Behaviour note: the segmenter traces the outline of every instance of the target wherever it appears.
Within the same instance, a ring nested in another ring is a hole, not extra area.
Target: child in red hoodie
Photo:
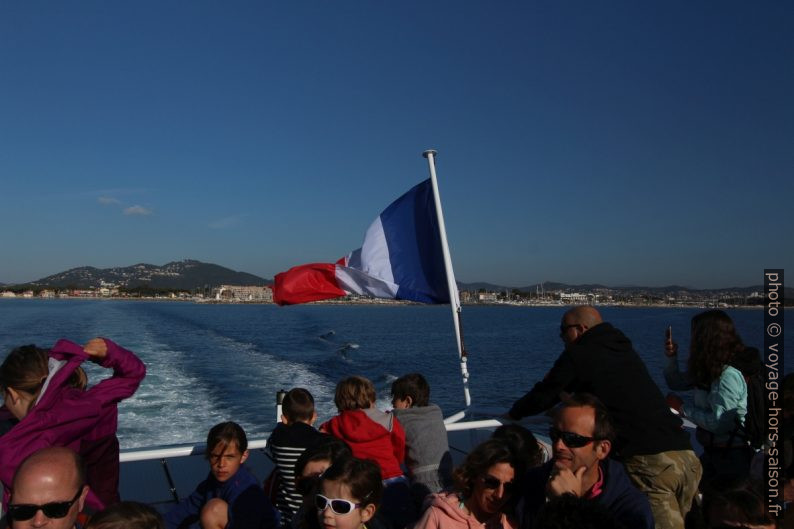
[[[401,467],[405,456],[405,434],[403,428],[393,414],[383,412],[375,408],[376,392],[372,381],[360,376],[350,376],[337,384],[334,401],[340,413],[326,422],[320,427],[320,431],[330,434],[346,442],[356,458],[375,461],[380,468],[384,486],[384,493],[381,512],[394,523],[394,527],[403,527],[415,520],[416,516],[410,498],[409,485]]]

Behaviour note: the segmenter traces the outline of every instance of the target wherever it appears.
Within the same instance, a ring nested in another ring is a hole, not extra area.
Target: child
[[[314,505],[314,499],[321,476],[335,462],[339,460],[353,457],[350,449],[342,440],[329,435],[323,435],[319,442],[302,453],[295,464],[295,490],[301,495],[302,501],[300,508],[293,514],[291,522],[291,529],[308,529],[317,526],[317,518]]]
[[[306,449],[315,445],[324,435],[312,427],[317,417],[315,410],[313,396],[304,388],[292,388],[285,396],[282,403],[282,413],[281,420],[272,433],[267,444],[270,455],[277,467],[277,481],[276,506],[280,513],[282,526],[289,526],[292,516],[300,507],[302,498],[295,488],[295,464],[299,457]]]
[[[373,383],[362,376],[353,376],[340,381],[336,388],[335,401],[339,414],[323,424],[320,429],[346,442],[352,450],[354,457],[374,460],[379,466],[384,480],[402,476],[401,464],[403,463],[405,451],[405,434],[400,424],[394,417],[375,408],[376,393]]]
[[[361,376],[353,376],[341,381],[336,387],[335,402],[340,413],[322,425],[320,430],[343,440],[350,446],[355,458],[374,460],[380,468],[384,486],[383,515],[391,521],[395,527],[404,527],[415,520],[415,508],[411,500],[408,482],[401,468],[405,452],[405,434],[398,420],[391,414],[385,413],[375,408],[376,393],[372,382]]]
[[[206,454],[210,464],[210,473],[205,481],[199,484],[195,491],[165,515],[165,524],[167,529],[190,527],[200,527],[204,529],[275,529],[278,525],[278,514],[268,500],[258,482],[257,478],[241,465],[248,459],[247,440],[245,433],[239,425],[233,422],[225,422],[214,426],[208,434]]]
[[[165,529],[162,517],[154,508],[148,505],[131,501],[123,501],[115,504],[92,516],[86,525],[86,529]]]
[[[372,521],[382,493],[381,475],[378,466],[372,461],[349,458],[345,458],[336,462],[323,473],[315,501],[319,526],[323,528],[344,529],[367,529],[367,523]]]
[[[421,506],[424,499],[429,493],[437,493],[451,484],[452,462],[441,409],[436,405],[429,403],[430,389],[426,380],[420,373],[411,373],[403,376],[394,381],[391,387],[393,411],[405,430],[407,451],[406,462],[411,482],[411,491],[417,505]]]

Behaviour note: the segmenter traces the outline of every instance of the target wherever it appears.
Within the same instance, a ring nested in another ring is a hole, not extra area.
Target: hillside
[[[246,272],[239,272],[214,264],[191,260],[185,260],[168,263],[162,266],[142,263],[124,267],[101,269],[88,266],[75,268],[34,281],[29,284],[41,287],[60,288],[99,288],[103,283],[128,288],[147,286],[154,288],[181,289],[188,290],[224,284],[233,285],[265,285],[273,282]]]

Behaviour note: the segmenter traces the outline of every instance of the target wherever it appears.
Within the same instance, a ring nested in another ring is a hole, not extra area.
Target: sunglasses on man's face
[[[482,483],[485,488],[490,490],[494,490],[498,489],[500,485],[503,485],[505,494],[511,494],[513,491],[515,483],[513,481],[507,482],[502,482],[497,478],[490,475],[486,475],[481,478]]]
[[[46,517],[52,519],[59,519],[65,517],[68,513],[72,506],[78,499],[84,487],[80,487],[72,500],[61,502],[53,502],[41,505],[29,504],[13,504],[9,505],[7,515],[10,520],[15,521],[23,521],[28,520],[34,517],[39,509]]]
[[[552,427],[549,431],[549,436],[553,444],[557,442],[556,441],[561,439],[566,446],[570,448],[577,448],[582,447],[595,440],[597,440],[593,437],[587,437],[572,432],[564,431]]]
[[[315,497],[315,502],[316,508],[320,511],[324,511],[326,507],[330,507],[332,512],[338,515],[344,515],[350,513],[356,508],[362,507],[361,504],[352,502],[344,499],[336,499],[328,498],[318,493]]]

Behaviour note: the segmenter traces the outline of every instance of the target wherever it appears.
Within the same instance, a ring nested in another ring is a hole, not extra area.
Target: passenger
[[[292,517],[291,525],[292,529],[305,529],[318,526],[313,497],[316,492],[320,476],[337,460],[352,457],[352,453],[348,445],[343,441],[327,434],[314,446],[306,449],[297,460],[295,467],[295,488],[302,498],[301,508]]]
[[[265,495],[256,477],[242,465],[248,457],[247,440],[244,430],[235,422],[226,422],[215,425],[210,431],[207,438],[206,455],[210,465],[210,472],[208,476],[189,497],[184,499],[165,515],[165,524],[168,529],[192,527],[206,529],[275,529],[279,525],[278,514]]]
[[[714,480],[743,478],[748,475],[754,451],[745,441],[737,436],[737,424],[744,424],[747,411],[748,388],[741,370],[731,365],[732,360],[746,350],[729,316],[721,310],[710,310],[698,314],[692,318],[690,351],[687,372],[681,373],[678,366],[678,345],[669,338],[665,343],[665,353],[669,360],[664,372],[667,385],[673,390],[685,390],[694,389],[694,406],[686,406],[678,395],[668,395],[668,403],[697,425],[696,437],[704,449],[701,459],[703,466],[703,482],[707,484]]]
[[[500,439],[507,443],[515,452],[524,468],[529,469],[539,466],[549,459],[545,453],[545,447],[539,443],[531,431],[517,424],[503,424],[496,429],[490,437],[494,439]]]
[[[38,529],[44,527],[48,529],[78,529],[82,526],[77,522],[84,507],[89,488],[86,484],[84,468],[79,455],[71,449],[62,447],[49,447],[38,451],[26,458],[19,466],[13,480],[13,491],[7,511],[7,518],[12,529]]]
[[[125,501],[113,505],[98,513],[92,516],[86,526],[86,529],[165,529],[163,518],[156,510],[148,505],[131,501]]]
[[[618,522],[629,528],[654,528],[654,520],[647,498],[632,485],[621,463],[608,458],[615,435],[615,431],[606,409],[600,401],[591,395],[583,393],[569,396],[556,411],[554,422],[549,434],[552,441],[553,459],[544,465],[530,470],[526,477],[523,497],[519,505],[519,514],[522,529],[542,528],[537,519],[547,499],[569,494],[600,503],[610,511]]]
[[[67,340],[59,340],[50,352],[31,345],[13,349],[0,366],[0,387],[3,391],[5,416],[19,422],[0,437],[0,478],[7,490],[3,498],[7,498],[14,472],[17,466],[25,457],[42,448],[50,446],[67,446],[81,453],[86,463],[87,481],[91,488],[87,501],[93,509],[100,510],[104,505],[118,500],[119,448],[116,436],[118,402],[132,395],[146,374],[145,366],[133,353],[106,339],[94,338],[83,347]],[[79,366],[87,358],[104,367],[113,369],[113,377],[102,381],[85,391],[85,374]]]
[[[323,424],[320,430],[343,440],[349,445],[355,457],[362,459],[371,459],[379,465],[383,479],[384,491],[381,509],[383,516],[390,520],[396,527],[403,527],[416,520],[416,512],[411,498],[409,484],[401,468],[405,453],[405,434],[402,427],[393,414],[385,413],[375,408],[376,392],[372,382],[361,376],[353,376],[339,382],[336,388],[335,401],[339,414]]]
[[[267,446],[270,455],[277,467],[277,477],[276,506],[280,513],[282,526],[289,526],[292,516],[299,508],[302,502],[302,498],[295,488],[295,463],[304,450],[314,445],[326,436],[312,427],[317,418],[314,405],[314,400],[310,392],[302,388],[294,388],[286,393],[282,402],[282,412],[281,421],[276,427],[268,440]]]
[[[692,450],[689,437],[681,427],[682,421],[671,413],[664,397],[629,340],[622,332],[602,320],[597,310],[587,305],[568,310],[561,320],[560,335],[566,347],[544,379],[536,384],[529,393],[514,403],[509,413],[510,418],[517,419],[545,411],[559,402],[561,392],[572,393],[586,391],[595,395],[607,408],[617,431],[613,454],[622,459],[633,484],[647,495],[658,527],[684,529],[684,518],[691,507],[702,471],[699,460]]]
[[[327,529],[374,529],[384,527],[376,522],[375,514],[383,491],[380,470],[377,464],[372,461],[353,458],[344,458],[337,461],[323,473],[315,500],[318,525]]]
[[[451,485],[452,459],[449,450],[447,435],[440,407],[429,402],[430,388],[425,378],[420,373],[412,373],[401,377],[394,381],[391,388],[393,413],[404,429],[406,438],[406,455],[405,460],[411,485],[411,492],[417,507],[421,508],[427,494],[439,492]]]
[[[725,528],[730,527],[760,529],[773,529],[777,527],[775,520],[766,509],[766,503],[762,494],[749,482],[741,480],[728,480],[717,487],[713,487],[703,495],[703,508],[705,525],[709,528]]]
[[[515,480],[523,471],[514,452],[504,441],[497,439],[490,439],[479,445],[469,453],[462,464],[453,471],[454,491],[432,494],[428,507],[413,529],[467,529],[485,526],[489,529],[514,529],[518,526],[515,518],[504,511],[505,506],[516,491]]]

